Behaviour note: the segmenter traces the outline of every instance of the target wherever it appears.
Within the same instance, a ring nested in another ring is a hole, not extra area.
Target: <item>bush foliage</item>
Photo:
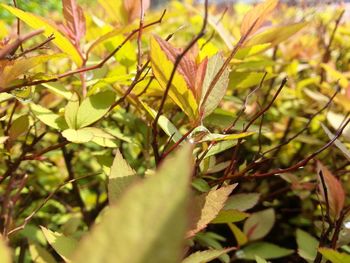
[[[171,1],[164,10],[150,10],[150,0],[115,1],[111,0],[87,1],[63,0],[59,11],[37,10],[16,1],[1,4],[1,16],[7,19],[0,22],[0,110],[0,262],[80,262],[84,263],[181,262],[185,263],[216,262],[350,262],[349,200],[347,194],[349,186],[350,134],[349,121],[350,90],[349,79],[349,24],[342,6],[292,7],[274,0],[267,0],[255,5],[216,5],[203,1]]]

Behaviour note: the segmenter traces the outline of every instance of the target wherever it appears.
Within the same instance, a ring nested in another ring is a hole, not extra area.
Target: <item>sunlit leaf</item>
[[[259,4],[258,4],[247,13],[244,17],[241,26],[241,34],[242,36],[254,34],[262,25],[278,4],[278,0],[265,0],[265,1]]]
[[[65,108],[65,119],[67,124],[69,128],[74,129],[78,128],[77,125],[77,114],[79,106],[79,96],[76,94],[78,93],[73,93],[73,94],[69,100]]]
[[[68,128],[68,126],[63,116],[58,115],[54,113],[50,110],[43,107],[37,104],[31,103],[30,104],[30,108],[34,115],[41,121],[47,125],[55,129],[59,130],[63,130]]]
[[[169,92],[170,97],[186,114],[191,120],[197,120],[198,114],[198,105],[193,94],[184,77],[177,71],[174,76]],[[167,85],[169,79],[174,66],[173,63],[162,48],[161,43],[166,42],[158,37],[152,37],[151,40],[151,54],[150,54],[152,66],[153,73],[163,89],[165,89]]]
[[[226,68],[221,76],[212,89],[208,98],[204,102],[204,98],[209,91],[209,87],[210,87],[213,80],[221,68],[224,62],[223,58],[219,53],[209,58],[207,65],[204,79],[202,88],[200,104],[200,113],[202,116],[204,118],[213,112],[220,102],[225,95],[229,80],[229,70],[230,69]]]
[[[59,31],[55,25],[41,17],[35,15],[7,5],[1,4],[3,8],[4,8],[19,18],[27,24],[34,29],[44,29],[44,35],[49,38],[53,33],[55,37],[52,41],[61,51],[69,55],[74,62],[79,66],[83,65],[82,64],[82,57],[71,42]]]
[[[11,253],[9,248],[7,246],[1,234],[0,237],[0,258],[3,263],[11,263],[12,261]]]
[[[63,13],[66,23],[67,27],[66,27],[69,31],[70,34],[74,40],[76,45],[80,42],[80,41],[85,35],[86,29],[84,13],[82,8],[77,4],[76,0],[62,0],[63,8]]]
[[[338,139],[337,138],[334,142],[334,143],[344,155],[350,162],[350,150]],[[321,125],[325,132],[328,136],[330,140],[334,139],[335,137],[335,136],[325,125],[321,123]]]
[[[143,1],[135,0],[124,0],[124,6],[127,13],[129,22],[133,21],[135,19],[140,18],[141,6],[141,2],[142,4],[142,8],[144,12],[146,12],[150,5],[150,0],[141,0]]]
[[[29,246],[29,250],[31,257],[32,261],[36,263],[55,263],[57,262],[49,252],[44,248],[38,244],[33,242],[30,242]]]
[[[81,129],[76,130],[74,129],[67,129],[62,132],[62,136],[66,138],[68,141],[76,143],[85,143],[91,141],[93,138],[94,137],[92,132],[83,128]]]
[[[83,100],[78,110],[77,114],[76,127],[79,128],[85,127],[97,121],[101,118],[108,112],[110,107],[115,99],[115,93],[111,91],[107,90],[90,96]]]
[[[218,224],[229,223],[233,223],[238,222],[243,220],[249,216],[249,214],[233,209],[229,209],[231,210],[221,210],[214,220],[211,221],[212,224]]]
[[[248,88],[254,86],[259,85],[263,78],[265,74],[266,73],[260,72],[242,72],[232,71],[230,74],[229,79],[230,77],[229,87],[233,89],[242,88],[240,89]],[[270,73],[267,73],[265,78],[264,81],[266,81],[274,77],[275,77],[275,75]]]
[[[73,263],[89,263],[102,262],[106,263],[161,262],[178,262],[181,254],[183,238],[186,226],[186,202],[189,192],[189,179],[192,172],[192,164],[191,159],[192,149],[186,146],[173,157],[164,161],[161,167],[155,175],[136,185],[126,192],[116,205],[112,205],[100,220],[99,224],[94,226],[89,234],[85,236],[79,245],[73,258]],[[134,252],[137,247],[137,253]]]

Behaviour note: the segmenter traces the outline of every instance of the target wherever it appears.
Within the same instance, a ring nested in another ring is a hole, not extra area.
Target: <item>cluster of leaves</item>
[[[207,3],[197,5],[189,1],[171,1],[167,10],[149,10],[150,0],[100,0],[83,7],[74,0],[62,0],[62,15],[40,16],[13,1],[13,5],[1,4],[1,10],[18,19],[12,25],[0,24],[0,225],[0,257],[2,262],[180,262],[189,263],[218,261],[295,262],[350,262],[350,238],[348,189],[350,122],[348,115],[350,95],[348,67],[350,45],[348,24],[342,20],[345,11],[339,8],[323,7],[326,11],[315,14],[312,8],[299,9],[286,6],[276,0],[267,0],[253,7],[241,4],[223,8]]]

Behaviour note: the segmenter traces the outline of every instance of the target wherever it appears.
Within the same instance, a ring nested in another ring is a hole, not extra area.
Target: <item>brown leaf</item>
[[[230,185],[216,190],[212,190],[208,193],[195,197],[191,207],[192,213],[192,221],[191,230],[187,233],[187,237],[192,237],[198,232],[205,228],[212,220],[216,218],[220,211],[224,206],[226,201],[233,190],[236,186],[236,185]]]
[[[68,36],[72,39],[74,40],[76,45],[79,43],[81,38],[85,36],[86,28],[84,13],[81,7],[77,4],[76,0],[62,0],[63,9],[63,13],[66,23],[66,31],[68,31]]]
[[[326,201],[326,195],[320,176],[320,172],[322,172],[327,192],[327,196],[328,198],[330,211],[333,216],[337,218],[340,214],[342,209],[343,209],[345,200],[345,193],[341,183],[321,162],[317,161],[317,173],[319,177],[319,187],[323,200]]]
[[[129,23],[138,18],[140,18],[141,8],[141,0],[124,0],[124,5],[126,12],[127,10]],[[150,0],[142,0],[143,9],[144,13],[150,6]]]
[[[241,26],[241,32],[242,38],[244,35],[246,39],[249,35],[250,35],[254,34],[261,26],[272,12],[278,4],[278,0],[266,0],[266,1],[257,5],[246,14],[243,19]]]

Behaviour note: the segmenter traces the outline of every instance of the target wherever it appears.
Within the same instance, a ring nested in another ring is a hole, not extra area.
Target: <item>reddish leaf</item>
[[[76,0],[62,0],[63,8],[63,14],[66,21],[66,31],[67,31],[70,38],[74,40],[76,45],[79,43],[81,38],[85,36],[86,28],[85,19],[83,11],[81,7],[77,4]]]
[[[253,34],[258,30],[278,4],[278,0],[266,0],[266,1],[257,5],[246,14],[243,19],[241,26],[241,35],[244,36],[248,37],[248,36]]]
[[[319,177],[319,187],[323,200],[326,201],[326,195],[321,178],[320,177],[320,173],[322,172],[327,192],[327,196],[329,204],[329,206],[331,214],[337,218],[340,214],[342,209],[343,209],[345,200],[345,193],[340,181],[329,171],[327,167],[324,166],[321,162],[317,161],[317,173]]]
[[[129,22],[130,22],[138,18],[140,18],[141,8],[141,0],[124,0],[124,7],[128,14]],[[144,12],[149,8],[150,4],[150,0],[142,0],[143,10]]]

